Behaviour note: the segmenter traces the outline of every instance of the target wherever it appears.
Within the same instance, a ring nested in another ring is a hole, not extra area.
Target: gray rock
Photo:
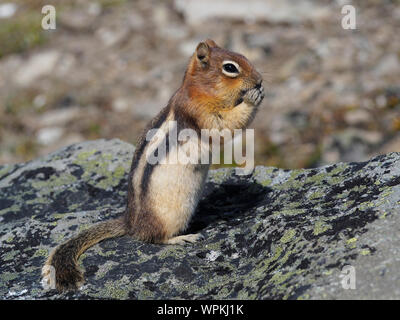
[[[0,166],[0,298],[5,299],[83,299],[90,298],[133,299],[285,299],[352,298],[361,299],[400,298],[400,261],[400,217],[399,213],[400,179],[400,152],[383,155],[361,163],[341,163],[310,170],[287,170],[258,166],[250,176],[236,176],[234,168],[211,171],[202,201],[190,226],[190,231],[200,231],[206,236],[204,241],[186,246],[146,244],[126,237],[107,240],[89,249],[79,260],[85,271],[85,284],[79,292],[62,294],[41,289],[40,270],[50,250],[55,246],[93,223],[118,216],[124,211],[127,185],[127,176],[133,150],[132,146],[119,140],[98,140],[72,145],[42,158],[25,163]],[[342,268],[347,265],[355,267],[356,289],[342,289]]]

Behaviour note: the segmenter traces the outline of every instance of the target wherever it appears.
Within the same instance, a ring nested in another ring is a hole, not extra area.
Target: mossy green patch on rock
[[[285,243],[286,243],[292,240],[296,234],[296,230],[292,229],[290,229],[286,231],[280,240],[280,242]]]
[[[350,248],[355,248],[356,246],[357,238],[353,237],[355,238],[348,239],[346,242],[347,246]]]
[[[97,176],[96,183],[91,182],[97,187],[103,189],[108,189],[117,186],[120,182],[123,177],[127,174],[125,166],[120,165],[114,166],[112,154],[108,153],[103,153],[97,154],[96,150],[95,149],[79,153],[74,163],[75,164],[81,166],[84,171],[82,178],[87,178]]]
[[[4,177],[7,174],[12,171],[15,167],[15,165],[4,165],[0,166],[0,178]]]
[[[314,226],[313,234],[317,236],[332,228],[333,227],[325,222],[326,221],[321,220],[317,220]]]
[[[33,256],[34,257],[47,257],[49,253],[47,249],[43,248],[40,248],[36,250]]]
[[[15,259],[13,258],[19,254],[19,252],[15,250],[13,250],[11,251],[6,253],[2,255],[2,260],[5,261],[9,261]]]
[[[105,282],[104,288],[101,288],[98,293],[95,294],[95,296],[102,297],[106,296],[112,299],[127,299],[129,296],[129,291],[124,287],[128,284],[128,280],[126,276],[123,276],[120,280],[116,281],[109,281]]]

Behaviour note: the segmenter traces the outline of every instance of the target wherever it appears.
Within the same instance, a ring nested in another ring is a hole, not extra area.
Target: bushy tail
[[[79,288],[84,283],[84,277],[77,264],[78,259],[81,254],[90,247],[103,240],[109,238],[117,237],[126,234],[126,228],[122,217],[120,218],[96,224],[88,229],[83,231],[76,236],[55,248],[50,255],[42,269],[42,284],[45,289],[57,289],[58,291],[75,290]]]

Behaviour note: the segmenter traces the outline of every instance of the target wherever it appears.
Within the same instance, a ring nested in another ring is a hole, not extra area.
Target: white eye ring
[[[228,60],[224,60],[222,66],[222,73],[229,77],[233,78],[238,76],[240,72],[240,68],[238,64],[236,62]],[[225,69],[225,66],[230,64],[232,65],[237,69],[234,71],[229,71]]]

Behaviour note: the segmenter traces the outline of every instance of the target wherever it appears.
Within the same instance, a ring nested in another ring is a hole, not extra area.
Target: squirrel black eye
[[[223,65],[223,68],[226,72],[231,73],[237,73],[239,72],[237,68],[234,64],[230,63],[227,63]]]

